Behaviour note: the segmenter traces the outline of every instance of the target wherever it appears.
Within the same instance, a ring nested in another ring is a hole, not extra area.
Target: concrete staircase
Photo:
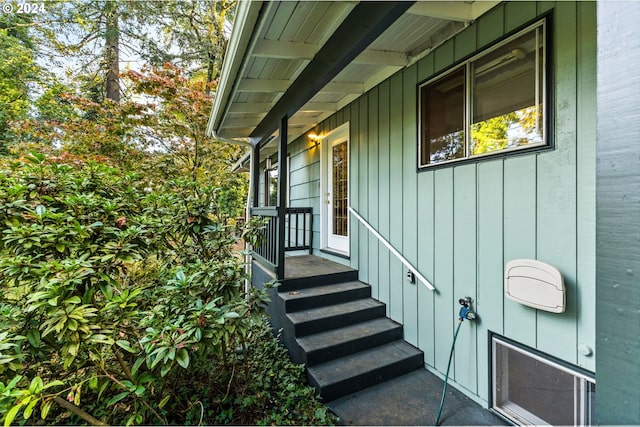
[[[271,314],[274,328],[281,331],[281,339],[287,347],[294,362],[306,364],[308,380],[318,391],[325,401],[333,400],[423,367],[423,353],[403,340],[403,329],[401,325],[387,318],[384,304],[372,298],[370,286],[357,280],[357,270],[348,270],[307,277],[286,280],[272,293]]]

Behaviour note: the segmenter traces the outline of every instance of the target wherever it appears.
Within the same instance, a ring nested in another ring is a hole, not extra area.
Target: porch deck
[[[347,266],[313,255],[301,255],[297,256],[290,256],[286,257],[285,268],[285,280],[320,276],[340,272],[344,272],[355,271],[355,270]]]

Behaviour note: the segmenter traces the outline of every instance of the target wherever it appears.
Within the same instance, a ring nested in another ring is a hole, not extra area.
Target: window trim
[[[444,69],[417,84],[417,156],[416,160],[417,172],[436,168],[469,163],[474,163],[487,158],[494,159],[522,154],[529,154],[554,148],[553,129],[553,112],[554,108],[553,89],[553,75],[551,67],[553,62],[552,37],[551,31],[552,25],[551,12],[542,15],[506,34],[489,45],[463,58]],[[472,70],[471,63],[489,54],[515,39],[532,31],[538,27],[542,27],[542,46],[544,51],[542,68],[543,74],[543,87],[541,91],[543,107],[542,118],[543,142],[519,147],[515,147],[476,155],[469,154],[472,104]],[[465,69],[465,86],[464,115],[463,120],[465,136],[464,149],[465,154],[462,158],[446,160],[434,163],[421,164],[423,146],[422,137],[423,116],[422,99],[422,89],[461,69]]]

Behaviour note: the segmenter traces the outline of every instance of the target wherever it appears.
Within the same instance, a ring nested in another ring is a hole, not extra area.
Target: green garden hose
[[[465,319],[470,320],[476,320],[476,314],[471,310],[470,305],[472,301],[471,297],[460,298],[459,302],[462,306],[459,313],[459,322],[454,334],[454,336],[450,352],[443,388],[440,404],[435,424],[437,427],[440,423],[440,419],[446,394],[446,390],[447,386],[450,368],[455,346],[456,341],[460,327]]]
[[[454,335],[453,341],[450,352],[448,364],[444,382],[441,400],[435,424],[437,427],[439,424],[441,415],[446,394],[446,390],[448,381],[449,372],[454,351],[455,344],[458,334],[461,325],[462,325],[463,321],[464,320],[460,319]]]

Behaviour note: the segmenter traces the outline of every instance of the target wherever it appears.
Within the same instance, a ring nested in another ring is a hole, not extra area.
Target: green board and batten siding
[[[488,401],[489,362],[488,331],[495,332],[595,372],[595,355],[585,356],[577,350],[580,343],[595,348],[595,69],[596,53],[595,2],[514,2],[501,4],[415,64],[399,72],[320,124],[315,131],[324,134],[348,121],[350,128],[350,202],[354,208],[437,287],[437,294],[406,280],[406,268],[351,216],[351,251],[349,260],[322,255],[360,269],[360,279],[372,285],[374,297],[386,303],[389,317],[404,324],[406,340],[424,350],[426,366],[443,374],[446,368],[460,297],[472,296],[480,319],[477,323],[465,322],[459,333],[451,379],[482,401]],[[552,9],[553,59],[553,150],[503,157],[417,172],[417,84]],[[563,314],[552,314],[528,308],[503,297],[503,271],[505,263],[514,258],[534,258],[556,266],[564,276],[567,293],[567,308]],[[291,206],[314,206],[315,247],[320,243],[319,191],[320,151],[303,136],[289,146],[291,161]]]

